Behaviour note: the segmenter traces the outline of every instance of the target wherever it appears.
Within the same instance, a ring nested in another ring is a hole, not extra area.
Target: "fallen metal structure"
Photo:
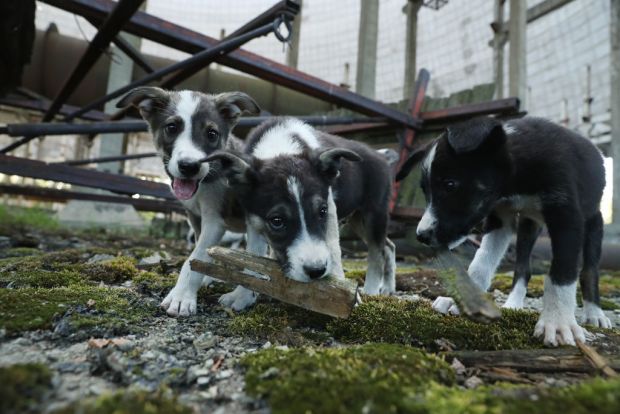
[[[430,75],[425,69],[421,70],[414,88],[407,113],[240,48],[244,44],[255,38],[273,33],[279,41],[285,42],[291,34],[293,20],[299,11],[299,5],[294,0],[282,0],[223,39],[218,40],[137,10],[144,0],[40,0],[45,3],[83,17],[97,28],[98,32],[63,86],[51,102],[31,95],[26,99],[0,98],[0,104],[42,112],[42,122],[0,126],[0,133],[17,139],[0,150],[0,173],[53,181],[106,190],[118,195],[85,194],[72,191],[15,186],[0,186],[0,193],[18,194],[39,199],[62,201],[73,198],[133,204],[136,208],[157,211],[180,211],[180,206],[166,185],[119,174],[113,174],[75,167],[81,165],[154,157],[155,153],[134,154],[78,160],[66,160],[60,163],[46,163],[8,155],[12,151],[38,137],[68,134],[86,134],[92,137],[102,133],[124,133],[146,131],[146,122],[128,116],[127,110],[110,114],[99,112],[104,103],[139,85],[153,84],[172,89],[181,82],[214,62],[356,112],[361,116],[322,116],[302,117],[306,122],[323,127],[330,132],[344,135],[359,132],[405,130],[404,137],[400,144],[400,166],[415,145],[416,134],[428,130],[434,130],[461,119],[488,114],[516,117],[519,113],[519,100],[512,98],[426,112],[421,112]],[[145,71],[145,76],[80,108],[65,104],[109,44],[114,43]],[[120,30],[189,54],[189,58],[157,70],[153,69],[138,51],[118,37]],[[419,218],[419,210],[396,205],[399,186],[395,186],[391,204],[394,219],[407,222]],[[240,126],[255,126],[265,117],[241,118]]]

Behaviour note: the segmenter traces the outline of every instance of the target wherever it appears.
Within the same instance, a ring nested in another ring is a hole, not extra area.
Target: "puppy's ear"
[[[425,158],[429,151],[436,142],[436,139],[426,144],[421,146],[414,150],[403,164],[397,174],[396,173],[395,181],[400,181],[404,179],[411,171],[415,166]]]
[[[253,115],[258,115],[260,112],[260,108],[256,102],[247,94],[240,92],[229,92],[227,93],[222,93],[215,96],[215,101],[217,109],[222,117],[229,123],[231,127],[235,125],[243,112]]]
[[[479,150],[495,150],[500,148],[506,143],[506,135],[501,123],[495,119],[489,118],[478,118],[447,128],[447,137],[450,147],[458,154],[470,153]]]
[[[250,184],[254,182],[256,174],[251,164],[241,157],[228,151],[218,151],[201,161],[206,162],[219,162],[221,166],[221,172],[229,181],[232,186],[237,186]]]
[[[342,166],[341,161],[343,158],[349,161],[358,162],[363,159],[355,152],[344,148],[331,148],[333,149],[328,149],[318,154],[316,158],[316,164],[320,173],[330,179],[335,178],[339,173]]]
[[[128,93],[117,102],[116,107],[119,108],[126,108],[130,106],[136,107],[144,119],[148,118],[156,109],[162,109],[168,104],[170,97],[169,93],[161,88],[146,86],[144,87],[137,87]]]

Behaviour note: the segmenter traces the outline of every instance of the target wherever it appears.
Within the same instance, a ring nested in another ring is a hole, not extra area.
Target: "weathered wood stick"
[[[307,283],[300,282],[286,277],[279,265],[275,260],[250,254],[246,252],[218,247],[213,247],[207,251],[215,263],[209,263],[193,259],[189,264],[192,270],[205,274],[220,280],[241,285],[252,290],[291,304],[316,312],[340,318],[348,318],[358,300],[358,285],[355,281],[337,279],[331,276]]]
[[[463,263],[450,251],[446,249],[437,252],[436,260],[443,270],[438,273],[443,282],[448,293],[458,304],[460,312],[468,318],[477,322],[486,323],[502,318],[500,310],[491,298],[490,298],[471,280]]]
[[[584,355],[586,359],[591,365],[595,369],[600,372],[607,377],[618,377],[618,374],[605,358],[600,354],[593,348],[587,345],[581,341],[577,340],[576,343],[579,349]]]
[[[525,372],[575,372],[592,373],[598,371],[584,356],[580,351],[574,348],[555,348],[552,349],[512,350],[490,351],[455,351],[444,354],[447,358],[454,357],[468,367],[481,366],[509,368]],[[607,366],[616,369],[620,368],[620,358],[610,359]],[[609,354],[608,358],[613,357]]]

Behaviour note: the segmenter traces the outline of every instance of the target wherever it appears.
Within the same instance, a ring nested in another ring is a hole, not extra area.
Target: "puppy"
[[[583,264],[579,277],[584,300],[585,322],[596,326],[611,327],[611,323],[599,306],[598,273],[603,231],[603,221],[599,208],[605,181],[602,155],[590,141],[569,130],[542,119],[530,118],[509,121],[503,124],[491,118],[479,118],[453,126],[428,146],[412,154],[397,176],[397,181],[405,177],[416,163],[422,161],[421,186],[427,200],[426,210],[417,228],[417,238],[425,244],[454,247],[464,240],[474,226],[484,221],[484,236],[467,273],[486,292],[512,238],[515,220],[518,215],[517,244],[517,261],[512,290],[504,307],[522,308],[528,282],[530,278],[530,254],[542,226],[546,225],[551,239],[553,257],[549,274],[545,279],[543,309],[534,332],[535,336],[543,336],[546,345],[575,344],[575,340],[585,341],[584,331],[576,322],[575,315],[579,257],[583,254]],[[434,305],[437,310],[454,313],[459,312],[450,298],[438,298]]]
[[[338,219],[350,218],[355,230],[368,246],[368,268],[364,289],[367,294],[392,293],[395,289],[395,247],[387,237],[388,203],[392,178],[390,168],[384,156],[364,145],[321,132],[294,118],[274,118],[255,128],[248,137],[244,153],[220,152],[209,157],[210,162],[220,161],[223,172],[237,192],[239,200],[245,211],[248,239],[262,239],[282,265],[289,278],[305,282],[331,274],[340,278],[344,278],[339,241]]]
[[[210,95],[192,91],[168,91],[155,87],[138,87],[126,95],[116,104],[119,109],[134,105],[148,124],[157,149],[161,156],[165,169],[171,180],[171,190],[187,210],[188,218],[197,240],[194,249],[183,265],[176,284],[160,305],[172,316],[187,316],[196,312],[197,292],[203,282],[203,275],[192,271],[189,266],[190,259],[210,260],[205,250],[218,243],[227,229],[237,232],[245,231],[244,214],[228,189],[218,170],[219,163],[201,162],[209,155],[221,149],[239,149],[243,144],[230,133],[243,112],[257,114],[261,111],[255,101],[244,93],[234,92]],[[254,293],[239,286],[232,292],[221,297],[219,302],[234,309],[243,309],[255,301]],[[204,283],[209,284],[213,279],[205,276]],[[248,251],[253,248],[248,243]]]

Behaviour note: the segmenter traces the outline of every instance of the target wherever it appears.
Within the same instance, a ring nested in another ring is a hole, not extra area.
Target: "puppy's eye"
[[[207,132],[207,138],[210,143],[215,143],[218,141],[219,137],[219,132],[213,129],[209,129]]]
[[[269,223],[272,229],[276,230],[280,230],[284,228],[285,223],[283,218],[279,216],[274,216],[269,219]]]
[[[457,182],[453,180],[444,180],[443,182],[443,186],[446,191],[452,191],[457,188]]]
[[[326,205],[324,205],[320,207],[319,212],[319,216],[320,218],[324,218],[327,215],[328,209]]]
[[[164,128],[166,133],[169,135],[174,135],[178,132],[178,128],[177,124],[172,122],[173,123],[170,123],[166,124]]]

